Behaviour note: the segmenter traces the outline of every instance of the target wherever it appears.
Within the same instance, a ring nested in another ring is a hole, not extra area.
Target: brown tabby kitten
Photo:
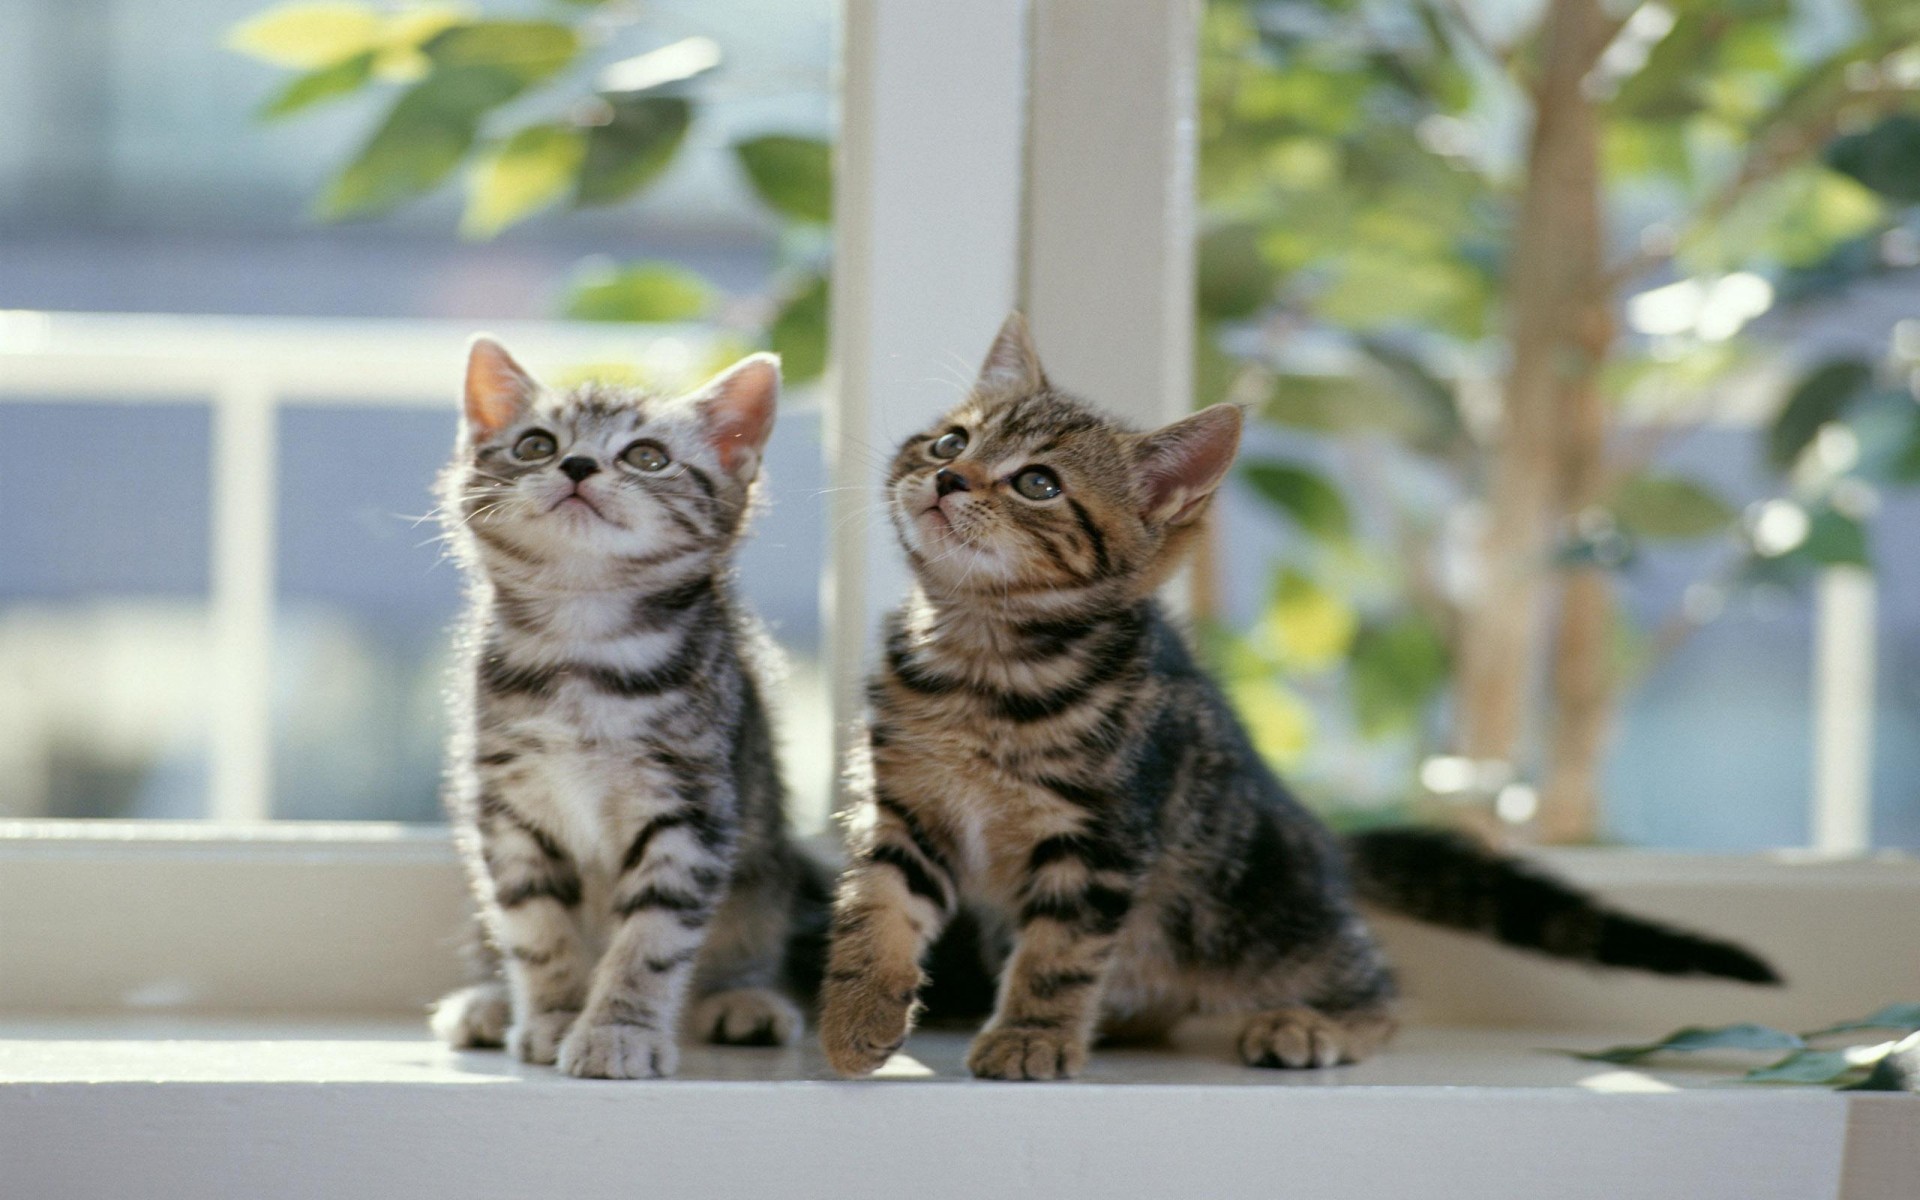
[[[781,989],[793,939],[804,935],[810,903],[809,869],[788,838],[771,730],[754,659],[758,633],[735,602],[730,572],[780,389],[777,359],[752,355],[689,397],[662,397],[591,384],[558,394],[539,387],[498,344],[481,337],[471,350],[458,451],[441,484],[449,532],[471,590],[450,772],[450,808],[480,913],[505,975],[446,998],[434,1026],[454,1046],[506,1044],[524,1062],[554,1063],[575,1076],[626,1078],[672,1074],[684,999],[691,993],[690,1033],[719,1043],[787,1043],[799,1032],[800,1014]],[[812,888],[812,910],[824,909],[823,889]]]
[[[821,1004],[820,1036],[831,1066],[848,1076],[874,1070],[904,1041],[915,1019],[924,956],[964,903],[1011,940],[992,1016],[968,1055],[975,1076],[1045,1080],[1078,1072],[1096,1030],[1147,1036],[1194,1012],[1247,1013],[1238,1052],[1252,1066],[1324,1066],[1366,1058],[1393,1032],[1393,987],[1384,959],[1354,906],[1350,864],[1363,895],[1421,917],[1562,956],[1668,971],[1771,980],[1771,970],[1744,951],[1611,913],[1566,886],[1447,834],[1395,830],[1342,846],[1264,768],[1231,710],[1151,597],[1187,546],[1236,452],[1242,415],[1222,404],[1147,434],[1132,432],[1049,385],[1018,315],[1008,319],[968,400],[899,450],[886,485],[891,516],[916,576],[915,591],[887,625],[884,663],[873,680],[865,796],[855,813],[854,858],[839,887]]]

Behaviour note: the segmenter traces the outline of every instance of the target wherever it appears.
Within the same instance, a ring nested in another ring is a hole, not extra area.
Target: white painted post
[[[1811,841],[1815,849],[1835,853],[1861,853],[1871,846],[1873,740],[1875,715],[1876,588],[1872,573],[1861,567],[1835,567],[1822,572],[1817,587],[1814,648],[1814,730]]]
[[[1027,248],[1023,288],[1024,305],[1051,379],[1144,427],[1159,425],[1185,414],[1191,407],[1196,90],[1199,0],[1037,0],[1034,10],[1027,196]]]
[[[998,324],[1015,304],[1028,312],[1050,376],[1144,427],[1170,421],[1190,406],[1195,93],[1199,0],[1036,0],[1032,1],[848,0],[844,12],[831,396],[826,423],[832,529],[825,598],[836,729],[845,732],[861,709],[861,686],[878,615],[905,587],[904,571],[878,506],[877,483],[897,441],[948,407],[967,386]]]
[[[1000,322],[1018,299],[1028,11],[1024,0],[845,0],[842,21],[840,120],[836,170],[836,240],[829,400],[824,425],[829,478],[830,562],[825,575],[823,603],[836,739],[844,739],[861,709],[861,685],[880,613],[902,593],[906,576],[879,505],[879,483],[898,440],[938,415],[963,393]]]
[[[209,816],[222,821],[265,820],[271,815],[271,708],[277,458],[275,395],[262,381],[237,376],[221,385],[213,398],[211,617],[213,638]]]

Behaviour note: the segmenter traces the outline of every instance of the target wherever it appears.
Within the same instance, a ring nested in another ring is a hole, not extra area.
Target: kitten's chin
[[[991,548],[973,544],[955,534],[942,518],[933,536],[924,536],[932,523],[912,522],[903,540],[909,552],[914,574],[920,582],[943,592],[955,594],[969,593],[996,594],[1005,588],[1008,578],[1007,565],[1002,556]]]

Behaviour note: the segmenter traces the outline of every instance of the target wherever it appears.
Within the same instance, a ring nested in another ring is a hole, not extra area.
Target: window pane
[[[1920,529],[1920,497],[1889,494],[1874,521],[1876,566],[1879,595],[1874,787],[1874,843],[1881,846],[1920,847],[1920,540],[1912,532]]]
[[[280,421],[278,591],[276,632],[273,813],[284,818],[437,820],[448,634],[459,596],[458,570],[441,556],[438,525],[428,518],[432,479],[453,440],[453,414],[412,409],[300,406],[284,408]]]
[[[0,472],[0,751],[0,817],[192,817],[204,814],[211,641],[207,621],[209,492],[209,413],[204,405],[0,402],[0,444],[13,448]]]
[[[275,388],[288,372],[267,345],[303,345],[307,335],[366,329],[369,357],[401,345],[408,361],[447,359],[445,410],[342,383],[351,405],[290,389],[278,414],[270,723],[273,816],[438,820],[447,654],[461,581],[440,555],[429,487],[451,448],[459,347],[478,328],[515,336],[565,314],[575,280],[646,262],[699,277],[672,312],[621,310],[636,323],[601,325],[640,358],[666,334],[640,321],[682,319],[744,351],[761,343],[770,316],[825,263],[825,229],[782,217],[749,183],[735,144],[766,135],[827,137],[832,8],[823,2],[654,3],[530,15],[585,27],[577,60],[514,103],[488,112],[475,154],[529,125],[588,111],[608,65],[679,45],[683,65],[718,45],[721,62],[662,93],[689,105],[686,133],[658,178],[603,180],[617,201],[574,207],[574,188],[493,239],[462,236],[470,162],[376,219],[316,220],[316,202],[382,122],[406,86],[387,77],[276,122],[259,114],[295,73],[231,49],[230,30],[277,0],[121,0],[84,6],[29,0],[0,6],[0,308],[102,315],[42,366],[95,371],[116,360],[199,356],[195,378]],[[206,406],[24,405],[0,388],[0,432],[36,451],[0,461],[0,815],[204,815],[209,777],[209,424]],[[788,722],[794,777],[825,803],[825,719],[817,666],[818,424],[796,392],[769,455],[780,493],[749,553],[748,589],[797,658],[790,684],[808,732]],[[144,367],[128,366],[101,398],[138,395]],[[158,334],[141,313],[193,314]],[[494,3],[461,12],[475,18],[513,15]]]

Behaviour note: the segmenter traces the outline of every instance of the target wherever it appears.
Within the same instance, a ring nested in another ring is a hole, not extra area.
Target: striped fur
[[[1152,598],[1195,530],[1238,445],[1239,413],[1219,406],[1149,434],[1134,433],[1049,385],[1017,315],[1003,330],[971,395],[941,422],[902,445],[886,481],[889,511],[916,578],[910,598],[889,620],[879,667],[871,681],[869,739],[855,776],[852,858],[837,895],[819,1022],[822,1044],[834,1069],[851,1076],[877,1068],[913,1028],[928,952],[958,915],[1007,947],[992,1015],[969,1054],[973,1073],[993,1079],[1049,1079],[1077,1072],[1096,1033],[1154,1037],[1191,1012],[1245,1013],[1239,1053],[1249,1065],[1304,1067],[1362,1060],[1392,1034],[1394,986],[1385,961],[1354,905],[1347,852],[1261,763],[1229,706]],[[1060,492],[1022,488],[1037,467],[1050,472]]]
[[[796,1035],[801,1017],[780,986],[807,871],[784,826],[782,788],[758,669],[759,635],[734,598],[730,558],[746,517],[778,387],[778,363],[756,355],[692,397],[666,398],[589,385],[558,395],[538,387],[495,344],[476,342],[459,448],[441,483],[449,533],[470,585],[450,768],[450,808],[480,914],[501,974],[442,1002],[435,1026],[454,1045],[506,1044],[524,1062],[555,1063],[572,1075],[622,1078],[672,1074],[679,1031],[720,1042],[784,1043]],[[623,454],[643,442],[661,457]]]
[[[1348,851],[1356,892],[1363,901],[1435,925],[1491,936],[1504,944],[1571,961],[1637,969],[1659,974],[1716,977],[1757,984],[1781,983],[1773,966],[1743,947],[1609,909],[1594,898],[1534,866],[1491,851],[1461,833],[1434,829],[1394,828],[1365,832],[1348,839]]]

